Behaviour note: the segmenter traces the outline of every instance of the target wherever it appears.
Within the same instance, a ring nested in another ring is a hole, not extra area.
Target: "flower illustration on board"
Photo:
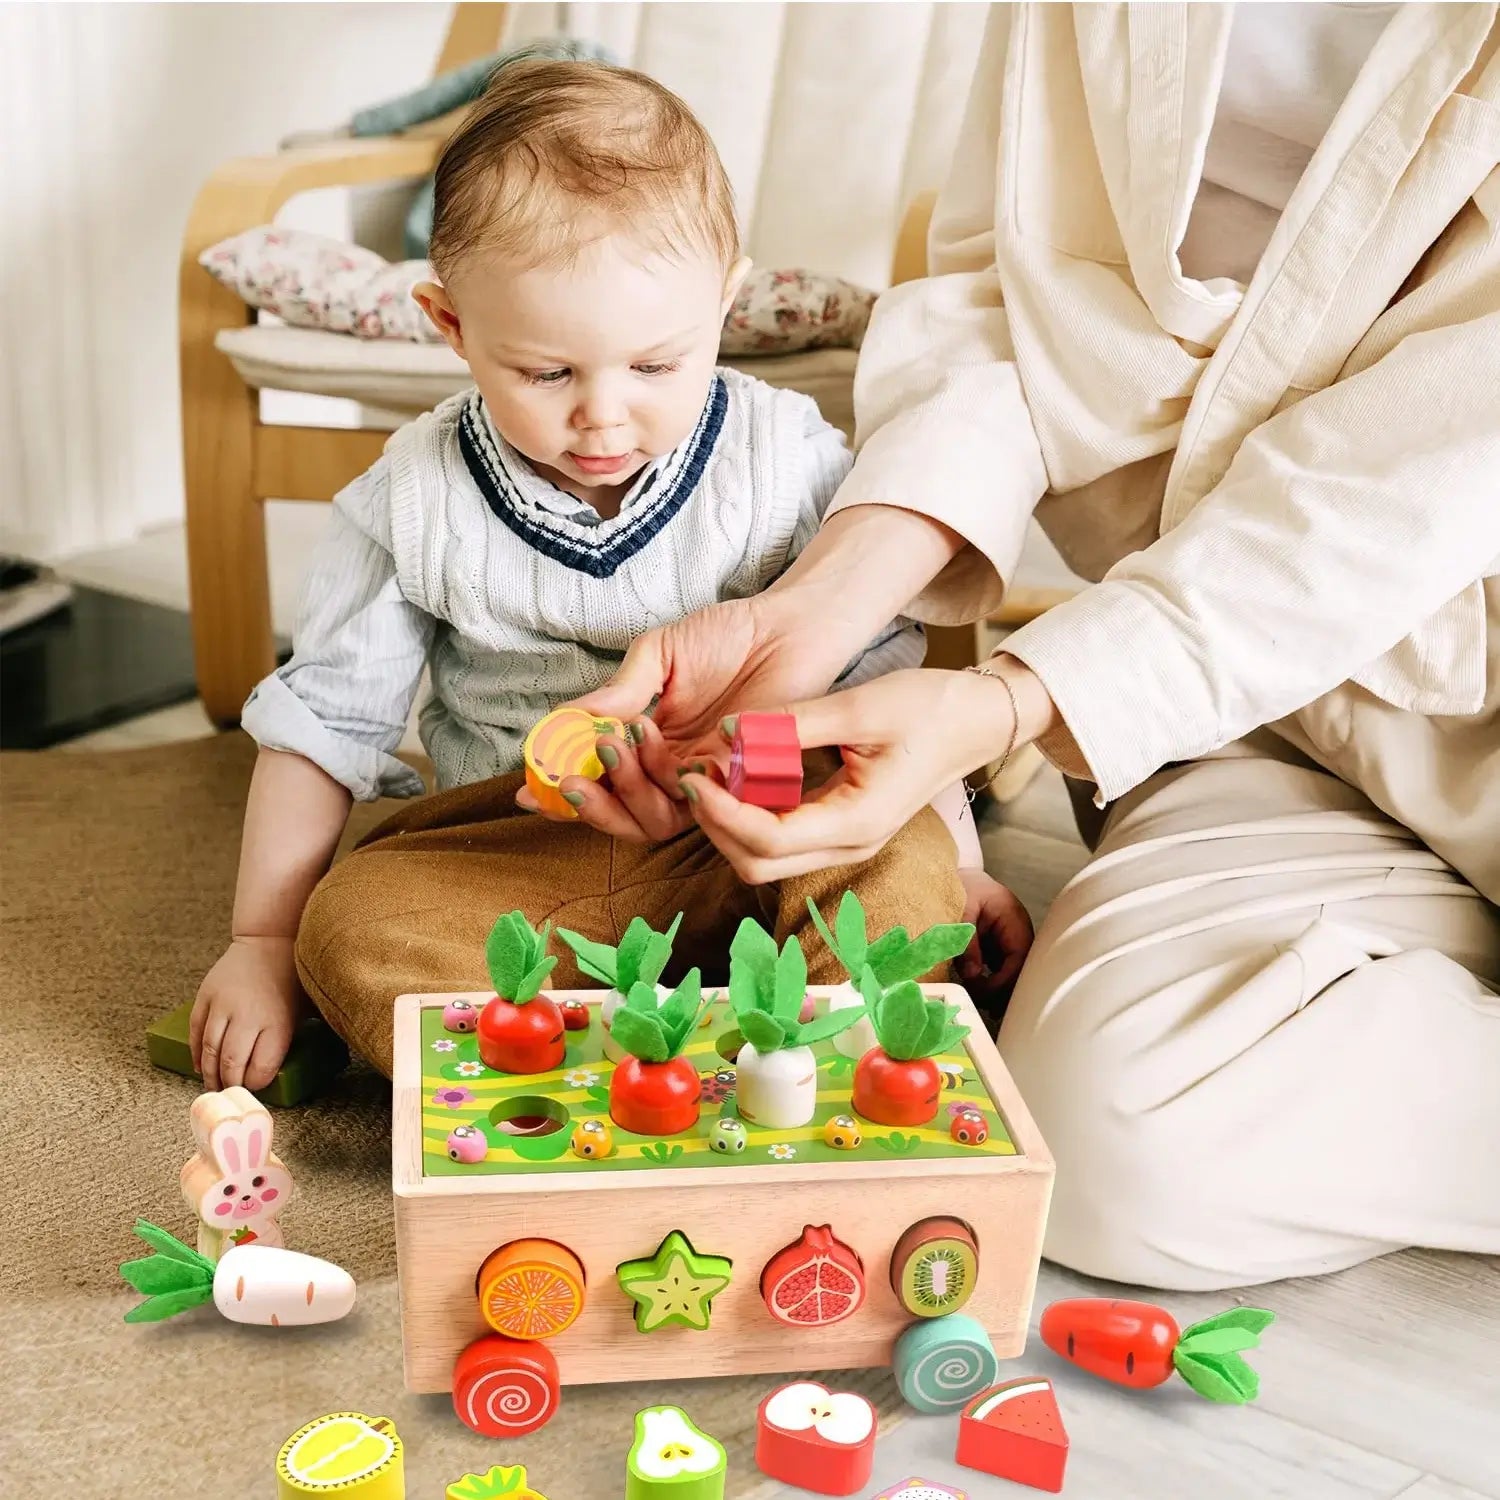
[[[790,1144],[782,1143],[772,1144],[768,1149],[770,1154],[774,1159],[783,1161],[794,1159],[796,1154],[796,1148]]]
[[[580,1068],[576,1068],[566,1071],[563,1075],[563,1081],[571,1088],[591,1088],[599,1082],[599,1075],[591,1070]]]
[[[453,1052],[457,1047],[457,1042],[451,1038],[446,1037],[435,1040],[431,1045],[433,1051],[441,1053]]]
[[[455,1064],[455,1072],[462,1077],[478,1077],[483,1075],[486,1070],[484,1062],[473,1060],[464,1060]]]
[[[451,1109],[456,1109],[473,1100],[475,1096],[469,1088],[461,1086],[439,1088],[433,1096],[432,1103],[444,1105]]]

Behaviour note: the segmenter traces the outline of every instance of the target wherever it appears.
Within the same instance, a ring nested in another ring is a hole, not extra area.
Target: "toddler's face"
[[[646,463],[674,449],[691,433],[702,411],[717,358],[722,323],[749,263],[742,262],[728,272],[706,253],[677,261],[646,254],[620,235],[609,235],[592,244],[569,268],[520,270],[491,262],[460,267],[446,290],[427,285],[417,293],[456,351],[467,361],[496,428],[544,475],[568,491],[609,507]]]

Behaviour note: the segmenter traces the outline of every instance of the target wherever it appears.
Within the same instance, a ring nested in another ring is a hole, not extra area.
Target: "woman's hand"
[[[927,669],[899,671],[864,685],[791,707],[803,748],[840,746],[844,768],[789,813],[779,815],[739,801],[706,775],[690,774],[681,780],[697,822],[745,882],[760,885],[823,868],[864,862],[943,788],[1048,728],[1056,712],[1039,680],[1017,661],[1005,659],[994,670],[1004,673],[1011,688],[983,674]],[[1012,707],[1013,697],[1022,714],[1019,725]]]
[[[622,719],[631,739],[605,735],[597,743],[607,773],[599,783],[580,777],[565,778],[560,789],[577,809],[580,820],[609,835],[639,841],[658,841],[684,831],[693,821],[679,784],[678,769],[685,765],[707,767],[728,753],[720,725],[731,712],[775,705],[826,691],[857,647],[843,653],[839,631],[828,630],[820,642],[770,594],[716,604],[672,624],[646,633],[633,643],[613,680],[573,705],[598,716]],[[524,787],[517,795],[518,805],[539,812],[535,800]]]
[[[965,891],[965,907],[961,921],[975,925],[976,933],[967,950],[954,963],[955,978],[966,987],[982,1012],[1005,996],[1017,978],[1035,936],[1029,913],[1010,889],[983,870],[962,869],[958,872]]]

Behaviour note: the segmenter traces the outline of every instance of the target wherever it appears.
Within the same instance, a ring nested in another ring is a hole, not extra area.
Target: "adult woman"
[[[639,643],[610,692],[622,702],[660,691],[662,729],[685,738],[722,710],[822,693],[852,643],[903,606],[930,623],[973,619],[997,603],[1033,510],[1091,588],[1011,637],[986,674],[905,673],[797,707],[804,743],[852,746],[841,786],[781,820],[736,804],[706,777],[688,774],[689,810],[745,876],[762,880],[868,853],[942,782],[1030,739],[1092,795],[1093,862],[1061,896],[1038,933],[999,1039],[1059,1164],[1047,1253],[1084,1271],[1162,1286],[1209,1288],[1329,1270],[1405,1244],[1500,1251],[1500,1001],[1500,97],[1496,6],[1018,6],[993,9],[956,160],[933,227],[930,277],[883,297],[860,359],[860,457],[816,543],[772,595]],[[681,813],[631,769],[586,815],[657,825]]]

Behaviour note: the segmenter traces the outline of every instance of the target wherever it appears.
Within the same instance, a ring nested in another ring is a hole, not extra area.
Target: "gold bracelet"
[[[999,765],[979,790],[988,791],[998,777],[1002,774],[1015,747],[1019,732],[1019,706],[1013,689],[1005,677],[987,670],[985,664],[976,664],[965,667],[965,671],[981,675],[1000,683],[1007,693],[1013,712],[1012,728],[1008,744]],[[966,785],[968,801],[973,802],[978,793]]]

